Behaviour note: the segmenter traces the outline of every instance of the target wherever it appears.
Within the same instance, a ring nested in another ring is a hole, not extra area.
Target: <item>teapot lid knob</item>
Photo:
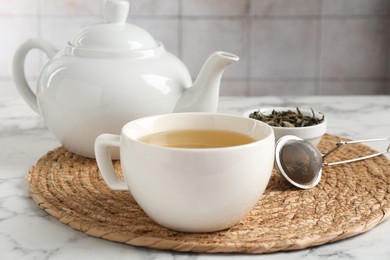
[[[107,0],[106,4],[105,5],[105,19],[107,23],[124,23],[126,22],[129,10],[129,4],[128,0]]]
[[[126,54],[134,55],[133,51],[137,51],[152,50],[162,45],[157,42],[148,32],[141,28],[132,24],[126,22],[129,11],[130,4],[128,0],[106,0],[105,5],[105,23],[100,23],[85,27],[74,36],[68,43],[66,51],[68,54],[86,57],[122,57]]]

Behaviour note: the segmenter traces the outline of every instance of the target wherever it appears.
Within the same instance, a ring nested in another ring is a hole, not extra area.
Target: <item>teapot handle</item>
[[[24,99],[30,106],[33,110],[40,114],[38,107],[36,94],[33,92],[27,82],[24,67],[26,57],[29,51],[33,49],[38,49],[42,51],[46,54],[49,59],[53,57],[58,51],[56,47],[48,42],[44,41],[40,39],[29,39],[20,46],[17,50],[14,57],[13,62],[13,74],[15,83],[18,90],[21,95]]]

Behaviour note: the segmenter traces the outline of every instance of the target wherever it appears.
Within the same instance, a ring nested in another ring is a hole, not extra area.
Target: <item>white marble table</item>
[[[39,208],[29,196],[25,176],[32,165],[48,151],[60,145],[59,143],[47,129],[40,117],[36,114],[20,99],[0,99],[0,260],[29,259],[92,259],[96,260],[107,259],[175,259],[179,260],[190,259],[202,260],[211,259],[290,259],[390,259],[390,220],[386,221],[364,234],[338,242],[304,250],[260,255],[236,255],[180,253],[165,251],[160,251],[134,247],[88,236],[61,223]],[[390,136],[390,96],[364,96],[340,97],[333,96],[329,97],[304,97],[298,98],[290,97],[280,98],[276,97],[254,98],[222,98],[219,111],[225,113],[240,114],[247,110],[261,106],[288,106],[311,107],[326,114],[329,122],[328,132],[335,135],[356,139]],[[386,148],[388,144],[378,143],[369,145],[378,151]]]

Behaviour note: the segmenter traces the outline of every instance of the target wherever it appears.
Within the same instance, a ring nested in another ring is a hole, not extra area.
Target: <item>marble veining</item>
[[[52,260],[67,259],[148,259],[161,260],[170,259],[174,260],[245,259],[287,259],[291,260],[306,259],[390,259],[390,222],[386,221],[364,234],[341,241],[303,250],[259,255],[231,254],[202,254],[161,251],[134,247],[88,236],[61,223],[39,208],[29,195],[27,189],[26,174],[33,164],[48,151],[56,148],[60,144],[48,130],[39,115],[32,111],[25,102],[20,99],[12,98],[7,99],[1,98],[0,103],[0,255],[0,260],[29,259],[48,259]],[[377,137],[388,137],[390,133],[390,96],[338,96],[320,97],[225,97],[221,99],[219,109],[221,113],[241,114],[245,111],[262,106],[291,106],[308,107],[325,113],[328,118],[328,133],[352,139],[363,139]],[[377,150],[384,150],[388,144],[370,142],[369,146]]]

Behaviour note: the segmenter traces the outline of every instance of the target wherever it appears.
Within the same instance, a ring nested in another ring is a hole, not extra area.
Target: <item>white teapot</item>
[[[41,115],[48,128],[68,151],[94,159],[94,142],[97,136],[103,133],[119,134],[120,130],[125,123],[134,119],[151,115],[175,112],[201,111],[216,112],[218,103],[220,79],[225,67],[239,59],[236,55],[224,52],[215,52],[206,61],[194,83],[185,65],[174,55],[166,51],[162,43],[158,42],[146,31],[134,25],[126,23],[129,7],[128,0],[107,0],[105,7],[105,22],[84,28],[69,41],[64,50],[59,51],[51,44],[40,39],[30,39],[19,47],[14,57],[13,70],[15,83],[21,95],[34,110]],[[27,53],[34,48],[41,50],[48,56],[49,60],[42,69],[37,82],[36,95],[31,89],[26,80],[24,65]]]

